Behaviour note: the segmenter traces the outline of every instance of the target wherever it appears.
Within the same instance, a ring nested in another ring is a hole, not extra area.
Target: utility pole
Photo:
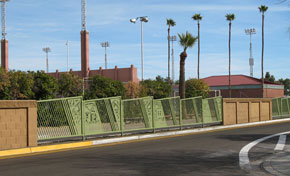
[[[110,47],[110,43],[106,41],[107,42],[103,42],[102,41],[101,46],[105,48],[105,69],[107,69],[107,47]]]
[[[172,54],[171,52],[172,56],[172,84],[174,84],[175,78],[174,73],[175,75],[174,70],[174,64],[175,66],[174,61],[174,49],[173,44],[175,40],[176,42],[177,38],[176,36],[170,36],[170,40],[172,43]]]
[[[48,47],[44,48],[43,49],[43,50],[46,54],[46,73],[50,72],[49,71],[48,57],[48,53],[51,52],[51,49]]]
[[[69,63],[69,41],[66,42],[67,50],[67,72],[69,72],[69,65],[68,67]]]
[[[247,35],[251,36],[250,37],[250,56],[249,60],[250,70],[250,76],[253,77],[253,70],[254,62],[252,48],[252,35],[255,34],[256,34],[256,32],[255,28],[251,28],[253,29],[245,29],[246,36]]]

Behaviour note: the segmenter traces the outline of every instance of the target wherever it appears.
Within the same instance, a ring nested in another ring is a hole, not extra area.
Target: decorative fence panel
[[[123,131],[131,131],[148,129],[152,129],[153,127],[152,123],[153,115],[153,98],[151,97],[147,97],[143,98],[125,100],[122,100],[122,120],[123,124],[122,127]]]
[[[182,120],[180,110],[181,110],[180,106],[181,106],[180,98],[178,97],[172,97],[174,98],[169,98],[153,100],[154,108],[154,114],[156,118],[154,118],[154,127],[157,128],[169,127],[178,126],[182,125]]]
[[[120,105],[121,101],[121,97],[112,97],[114,98],[97,99],[84,101],[83,105],[84,107],[84,131],[85,135],[93,135],[112,132],[120,132],[121,130],[120,126],[121,120],[121,109]]]
[[[182,108],[182,121],[183,125],[190,125],[197,124],[201,124],[203,123],[202,114],[202,97],[198,97],[194,98],[190,98],[181,100]]]
[[[272,99],[272,109],[273,117],[279,118],[288,117],[290,116],[290,98],[274,98],[276,99]]]
[[[203,99],[202,102],[202,110],[203,122],[204,124],[209,123],[222,122],[222,97],[216,97],[214,98]]]
[[[37,120],[38,130],[38,140],[45,139],[61,138],[65,137],[80,136],[82,135],[82,97],[76,97],[74,98],[70,98],[58,99],[52,100],[38,101],[38,110],[37,112],[38,116]]]

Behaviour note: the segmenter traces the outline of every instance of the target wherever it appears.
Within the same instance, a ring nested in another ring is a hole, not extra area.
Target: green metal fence
[[[290,98],[274,98],[276,99],[272,99],[272,113],[273,117],[283,118],[284,117],[289,117],[290,115]]]
[[[37,121],[38,129],[38,139],[46,139],[59,138],[76,136],[80,136],[83,134],[82,129],[82,97],[73,97],[75,98],[70,98],[58,99],[50,100],[38,101],[38,112],[37,110],[38,117]]]
[[[181,100],[180,97],[176,97],[153,100],[153,97],[149,97],[125,100],[121,100],[121,97],[116,97],[83,101],[81,97],[75,97],[73,98],[67,98],[42,101],[38,101],[38,140],[47,140],[59,138],[73,137],[78,136],[83,137],[102,134],[115,133],[123,134],[125,132],[151,130],[174,127],[178,127],[182,128],[183,125],[207,124],[219,122],[222,122],[222,97],[203,99],[200,97],[190,98]]]

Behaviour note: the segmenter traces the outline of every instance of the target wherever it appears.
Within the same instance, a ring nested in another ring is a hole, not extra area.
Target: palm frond
[[[262,14],[263,13],[266,12],[268,9],[268,7],[264,5],[262,5],[259,7],[258,8]]]
[[[234,20],[235,20],[235,14],[228,14],[225,16],[228,22],[229,20],[230,22]]]
[[[170,26],[175,26],[176,24],[176,23],[173,19],[169,18],[168,20],[167,18],[167,25]]]
[[[178,35],[180,40],[179,42],[180,44],[184,49],[185,52],[187,50],[187,48],[191,48],[193,47],[195,43],[198,38],[199,37],[194,37],[192,34],[187,31],[185,35],[184,33],[180,34],[178,32]]]
[[[199,21],[202,20],[202,16],[200,14],[196,14],[192,16],[192,19],[195,20]]]

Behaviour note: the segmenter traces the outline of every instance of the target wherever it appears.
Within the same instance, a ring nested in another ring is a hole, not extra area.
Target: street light
[[[137,21],[139,19],[141,23],[141,64],[142,70],[141,68],[142,72],[142,82],[144,79],[144,68],[143,59],[144,61],[143,56],[143,22],[147,23],[149,20],[147,16],[141,16],[143,17],[139,17],[130,19],[130,22],[135,24]]]
[[[245,29],[245,31],[246,35],[250,35],[250,56],[249,60],[250,70],[250,76],[253,77],[253,71],[254,61],[252,51],[252,35],[255,34],[256,34],[256,32],[255,28],[250,28],[252,29]]]
[[[44,48],[43,49],[43,50],[46,54],[46,73],[50,72],[49,71],[48,58],[48,53],[51,52],[51,49],[48,47]]]
[[[174,51],[173,42],[177,40],[177,37],[175,36],[170,36],[170,40],[172,43],[172,81],[173,85],[175,80],[173,79],[175,79],[174,74],[175,74],[174,71]]]
[[[107,69],[107,47],[110,47],[110,43],[108,42],[103,42],[102,41],[101,46],[105,48],[105,69]]]
[[[69,65],[68,67],[69,61],[69,41],[66,42],[67,50],[67,72],[69,72]]]

